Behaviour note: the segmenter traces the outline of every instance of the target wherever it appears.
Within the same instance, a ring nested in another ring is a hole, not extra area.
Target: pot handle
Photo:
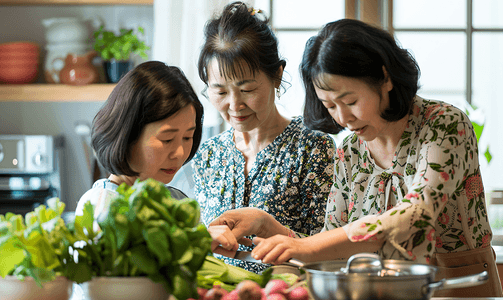
[[[489,277],[487,270],[477,274],[459,277],[456,277],[448,279],[443,279],[439,281],[424,285],[422,288],[423,295],[429,294],[431,292],[437,290],[457,288],[462,288],[475,286],[486,283]]]

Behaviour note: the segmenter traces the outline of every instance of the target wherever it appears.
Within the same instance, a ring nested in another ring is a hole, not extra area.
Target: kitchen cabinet
[[[13,85],[0,83],[0,102],[5,101],[51,101],[55,102],[62,101],[102,101],[106,100],[116,84],[95,84],[83,86],[72,86],[61,84],[44,84],[42,83]],[[0,6],[48,6],[52,7],[73,5],[153,5],[154,0],[0,0]]]

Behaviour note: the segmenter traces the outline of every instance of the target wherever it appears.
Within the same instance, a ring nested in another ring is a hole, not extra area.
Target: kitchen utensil
[[[234,259],[237,259],[249,262],[259,263],[263,263],[262,262],[261,260],[257,260],[252,257],[250,251],[236,251],[236,253],[234,257]]]
[[[92,59],[98,55],[95,51],[90,51],[83,55],[77,55],[72,53],[68,54],[65,60],[65,64],[59,73],[60,82],[65,84],[74,85],[85,85],[99,82],[99,75],[98,71],[92,62]]]
[[[469,287],[485,283],[489,279],[486,271],[474,275],[445,279],[435,282],[435,274],[437,270],[435,266],[414,263],[409,261],[395,260],[381,260],[378,255],[370,253],[361,253],[352,256],[347,261],[328,261],[306,264],[294,259],[289,260],[289,263],[294,264],[306,271],[309,289],[315,299],[320,300],[343,300],[383,299],[390,300],[396,299],[409,300],[429,299],[435,290]]]

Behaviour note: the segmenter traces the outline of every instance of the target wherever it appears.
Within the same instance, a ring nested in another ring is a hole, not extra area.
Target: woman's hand
[[[211,222],[208,226],[223,225],[228,226],[234,235],[239,244],[242,244],[246,246],[250,246],[253,244],[251,240],[244,236],[255,235],[259,237],[267,238],[277,234],[284,234],[288,235],[288,229],[282,225],[266,212],[259,209],[249,207],[251,208],[241,208],[227,211]]]
[[[267,239],[256,237],[253,239],[253,243],[257,246],[252,250],[252,255],[255,259],[262,260],[263,263],[277,264],[281,264],[294,257],[303,261],[304,253],[309,253],[309,244],[305,244],[303,239],[297,239],[281,235],[276,235]]]
[[[215,253],[230,257],[234,257],[239,245],[234,235],[231,231],[229,227],[224,225],[218,225],[212,226],[210,225],[207,229],[213,239],[211,246],[211,252]]]

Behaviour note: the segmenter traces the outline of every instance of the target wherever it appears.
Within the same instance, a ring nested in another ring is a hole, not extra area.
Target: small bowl
[[[11,84],[18,84],[31,83],[37,78],[38,72],[38,65],[30,65],[26,66],[20,65],[22,66],[7,66],[9,67],[0,66],[0,82]]]
[[[147,277],[95,277],[91,281],[81,284],[85,294],[89,300],[135,300],[139,299],[160,300],[167,300],[170,295],[160,283],[156,283]]]
[[[72,282],[64,277],[57,277],[54,281],[43,283],[41,288],[38,286],[33,278],[27,277],[22,281],[14,276],[7,276],[4,278],[0,278],[0,295],[2,300],[31,300],[35,299],[40,300],[68,300],[72,294]]]
[[[39,52],[29,51],[31,52],[20,52],[8,51],[6,52],[0,52],[0,60],[8,60],[25,59],[29,59],[33,60],[34,59],[38,61],[39,57],[40,57]]]
[[[26,42],[19,41],[19,42],[0,43],[0,53],[3,52],[13,51],[14,52],[39,52],[39,48],[40,48],[38,44],[33,42]]]
[[[35,58],[24,58],[10,59],[6,59],[0,56],[0,68],[11,67],[21,67],[38,66],[39,62],[39,59]]]

